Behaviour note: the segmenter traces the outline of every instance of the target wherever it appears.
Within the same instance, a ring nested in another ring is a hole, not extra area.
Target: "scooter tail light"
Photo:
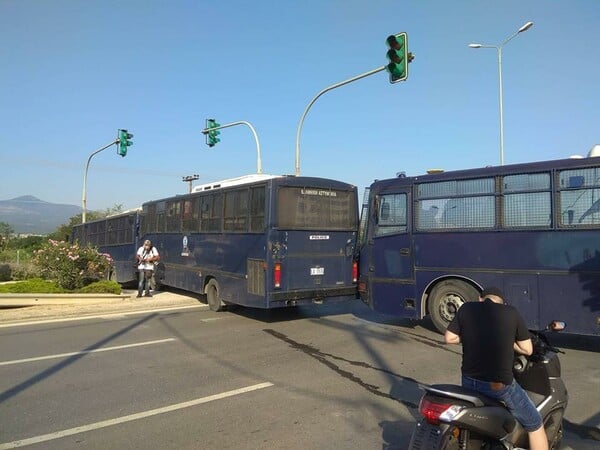
[[[465,407],[458,405],[454,405],[450,403],[439,403],[431,401],[425,398],[423,398],[420,403],[419,410],[422,416],[425,418],[427,422],[433,425],[439,425],[440,421],[445,422],[451,422]]]

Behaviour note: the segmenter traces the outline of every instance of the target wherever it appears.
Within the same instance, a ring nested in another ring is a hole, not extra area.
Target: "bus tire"
[[[224,305],[220,298],[219,293],[219,287],[218,283],[215,279],[211,279],[206,286],[205,291],[207,298],[207,302],[211,310],[217,312],[222,310]]]
[[[445,280],[435,285],[429,296],[427,307],[431,319],[435,327],[440,333],[444,333],[448,325],[455,315],[458,308],[468,301],[477,301],[479,297],[479,293],[474,287],[467,283],[462,281],[453,279],[454,280]]]

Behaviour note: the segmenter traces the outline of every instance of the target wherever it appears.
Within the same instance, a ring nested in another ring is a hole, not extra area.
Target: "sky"
[[[585,155],[600,139],[600,0],[453,0],[253,0],[0,0],[0,201],[29,194],[52,203],[81,205],[86,163],[92,153],[114,141],[121,127],[134,135],[126,157],[120,157],[114,144],[90,160],[86,184],[87,210],[137,207],[146,201],[188,192],[185,176],[198,175],[197,185],[257,172],[257,146],[248,126],[234,126],[221,130],[221,142],[209,149],[201,132],[208,117],[222,124],[247,121],[257,130],[264,174],[295,174],[296,136],[300,119],[309,102],[325,88],[386,65],[386,36],[407,31],[409,50],[414,56],[406,82],[391,84],[385,70],[325,93],[310,108],[300,133],[299,175],[338,179],[357,185],[360,193],[376,179],[393,178],[399,171],[413,177],[433,168],[455,170],[500,164],[498,54],[496,48],[469,49],[469,42],[498,46],[529,20],[535,24],[503,46],[502,53],[505,164],[566,158],[574,154]]]

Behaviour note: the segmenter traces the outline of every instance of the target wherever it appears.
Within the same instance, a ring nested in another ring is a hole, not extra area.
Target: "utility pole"
[[[195,175],[190,175],[182,177],[182,181],[184,182],[188,182],[189,184],[188,194],[192,192],[192,182],[199,179],[199,175],[197,174],[193,174]]]

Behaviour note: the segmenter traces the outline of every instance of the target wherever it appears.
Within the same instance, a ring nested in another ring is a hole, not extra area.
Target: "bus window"
[[[224,223],[223,225],[224,231],[246,231],[247,227],[248,203],[248,192],[247,188],[242,190],[230,191],[225,194],[224,217]]]
[[[384,194],[379,197],[379,205],[376,235],[382,235],[401,232],[406,232],[407,228],[407,195],[403,193],[398,194]]]
[[[223,197],[221,193],[211,195],[211,204],[209,216],[207,231],[221,232],[221,222],[223,211]]]
[[[181,201],[174,201],[167,204],[166,232],[177,232],[181,231]]]
[[[211,193],[213,194],[206,195],[201,198],[200,225],[200,230],[208,232],[221,232],[222,202],[222,197],[221,193]]]
[[[505,176],[502,183],[504,196],[503,201],[504,206],[503,211],[503,224],[505,228],[522,227],[544,227],[549,228],[551,225],[551,206],[550,175],[547,173],[538,173],[536,174],[525,174]],[[539,192],[541,190],[546,192]]]
[[[571,170],[565,170],[559,173],[560,198],[560,219],[562,225],[581,226],[597,225],[600,224],[600,167]]]
[[[188,199],[183,201],[182,226],[182,231],[186,232],[197,231],[199,228],[199,198],[194,198],[192,199]]]
[[[429,230],[491,228],[495,227],[495,200],[494,191],[495,187],[494,178],[480,178],[474,179],[445,181],[432,183],[424,183],[417,186],[417,209],[418,213],[417,220],[417,230]]]
[[[262,232],[265,227],[265,186],[260,186],[251,188],[250,193],[250,232]]]
[[[356,193],[352,191],[340,191],[321,189],[290,187],[286,186],[278,189],[278,201],[277,205],[278,217],[278,227],[292,229],[346,230],[355,228],[357,211]]]
[[[165,232],[165,217],[166,203],[163,201],[161,201],[156,204],[155,228],[153,231],[158,232]]]
[[[439,202],[438,200],[425,200],[418,202],[420,206],[417,213],[417,230],[431,230],[440,228],[440,218],[441,218]]]

